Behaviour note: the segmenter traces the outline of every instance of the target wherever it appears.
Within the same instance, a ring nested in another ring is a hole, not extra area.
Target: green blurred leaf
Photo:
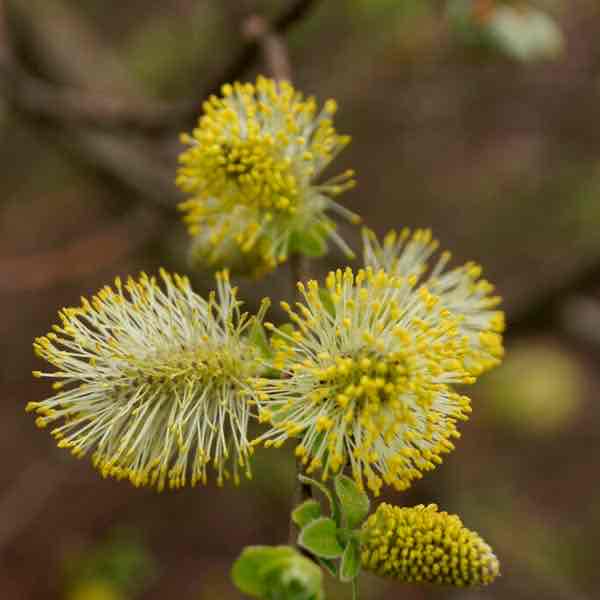
[[[313,561],[295,552],[293,556],[269,564],[268,568],[260,570],[263,578],[266,591],[265,598],[269,600],[322,600],[324,596],[322,585],[322,571]]]
[[[308,499],[293,510],[292,517],[293,522],[301,528],[321,516],[321,507],[318,501],[312,499]]]
[[[126,600],[126,597],[115,584],[102,580],[91,580],[82,582],[74,586],[66,594],[66,600]]]
[[[297,553],[289,546],[250,546],[245,548],[240,556],[235,562],[232,568],[231,575],[233,581],[240,591],[257,598],[265,597],[266,593],[264,577],[262,573],[271,566],[284,559],[294,556]]]
[[[342,557],[340,569],[340,580],[344,582],[350,581],[357,577],[360,571],[361,566],[360,547],[359,541],[355,538],[353,538],[347,544]]]
[[[125,594],[133,594],[145,589],[155,576],[157,568],[155,562],[146,547],[134,532],[114,532],[111,539],[85,550],[82,554],[68,558],[64,565],[67,589],[73,589],[84,587],[89,583],[103,582],[108,585]]]
[[[327,250],[327,246],[326,239],[318,229],[314,228],[303,231],[296,231],[291,235],[290,242],[290,253],[296,252],[312,258],[317,258],[323,256]]]
[[[341,525],[341,514],[339,504],[336,498],[335,499],[326,486],[320,482],[304,475],[300,474],[299,479],[301,482],[315,487],[320,490],[327,499],[330,505],[331,515],[338,527]]]
[[[465,44],[485,50],[499,52],[515,60],[522,62],[530,62],[557,58],[563,50],[565,42],[563,34],[555,19],[549,14],[537,8],[519,3],[518,7],[507,3],[493,3],[479,4],[474,0],[449,0],[447,4],[447,14],[451,27]]]
[[[533,436],[556,436],[573,426],[584,410],[585,396],[583,369],[577,358],[560,345],[534,340],[524,341],[514,345],[501,368],[497,372],[493,372],[480,383],[480,388],[486,400],[484,409],[488,416],[495,420],[497,426],[508,428],[518,435]]]
[[[545,13],[533,8],[524,9],[507,6],[499,6],[494,11],[486,26],[493,40],[500,49],[513,58],[525,62],[557,58],[561,53],[564,46],[564,36],[552,17]]]
[[[343,474],[336,477],[334,481],[335,490],[340,501],[342,514],[346,520],[347,527],[353,529],[359,525],[365,519],[368,514],[370,506],[370,502],[368,497],[358,486],[353,479]]]
[[[324,558],[337,558],[342,555],[344,549],[339,542],[337,538],[337,527],[334,519],[322,517],[311,522],[303,528],[298,539],[298,543],[307,550],[316,556]]]
[[[322,582],[322,571],[318,566],[289,546],[252,546],[244,549],[242,553],[233,566],[231,574],[234,583],[240,591],[253,597],[268,600],[319,600],[323,599]]]

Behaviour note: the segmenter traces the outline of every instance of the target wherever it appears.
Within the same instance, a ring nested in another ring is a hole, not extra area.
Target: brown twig
[[[145,132],[163,130],[172,117],[182,111],[190,111],[192,107],[190,102],[174,103],[170,104],[153,100],[136,101],[130,98],[102,95],[86,92],[79,89],[54,85],[31,75],[13,65],[12,68],[3,68],[0,73],[4,96],[13,105],[18,107],[22,112],[61,123],[66,126],[75,126],[107,130],[137,130]]]
[[[12,46],[6,21],[6,9],[4,0],[0,0],[0,68],[2,68],[13,63],[14,59],[14,55],[12,50]]]
[[[262,49],[260,44],[255,40],[249,40],[237,56],[217,79],[198,90],[196,95],[199,97],[205,97],[210,95],[219,93],[220,87],[224,81],[234,81],[240,78],[258,59]],[[280,36],[286,33],[291,27],[305,18],[316,5],[318,0],[296,0],[290,4],[289,8],[284,12],[271,24],[270,29],[271,32]],[[182,114],[181,117],[186,119],[195,115],[186,115]]]
[[[16,480],[6,490],[0,498],[0,552],[18,535],[42,512],[51,496],[65,480],[65,473],[52,465],[47,459],[39,459],[31,464],[18,474]]]
[[[19,33],[33,48],[36,62],[53,77],[66,83],[66,87],[61,87],[29,74],[16,60],[3,17],[5,2],[0,3],[0,67],[1,91],[13,109],[27,118],[39,120],[63,130],[68,124],[67,141],[75,140],[88,162],[132,191],[151,200],[161,208],[173,209],[178,199],[170,172],[152,156],[151,149],[161,152],[160,145],[133,140],[92,130],[105,127],[121,129],[130,133],[136,130],[155,131],[162,130],[182,120],[195,117],[199,100],[169,105],[147,100],[125,77],[115,59],[76,16],[54,2],[37,1],[30,3],[9,3],[19,22]],[[257,57],[261,47],[275,77],[289,77],[289,61],[278,37],[309,12],[316,0],[294,2],[271,26],[254,18],[254,38],[251,30],[244,50],[219,77],[219,83],[213,82],[198,97],[203,97],[226,81],[238,78]],[[54,47],[55,33],[66,29],[72,32],[68,46]],[[82,90],[89,87],[119,89],[119,96],[107,96]],[[78,51],[77,44],[84,44],[87,52]],[[74,67],[72,63],[75,55],[79,63]],[[46,28],[45,19],[51,19],[50,26]],[[255,31],[258,23],[262,31]]]
[[[55,86],[28,74],[19,61],[12,47],[5,22],[0,23],[1,39],[5,49],[1,72],[10,85],[3,86],[1,91],[15,113],[46,126],[40,132],[50,131],[53,136],[65,142],[65,147],[69,149],[76,143],[80,154],[90,165],[120,184],[129,191],[132,198],[149,200],[158,208],[172,212],[179,198],[173,183],[172,170],[165,164],[162,146],[131,134],[116,136],[108,132],[94,131],[77,123],[77,106],[91,119],[95,115],[91,105],[84,105],[93,95],[73,90],[94,87],[115,90],[134,107],[144,105],[144,97],[121,68],[116,58],[104,44],[96,38],[83,21],[54,1],[33,0],[27,3],[13,2],[6,4],[4,0],[2,7],[9,5],[13,20],[18,20],[19,46],[28,48],[38,70],[55,79],[65,82],[66,87],[57,95]],[[64,29],[68,28],[72,35],[60,44],[54,43]],[[73,109],[73,120],[67,115]],[[66,124],[79,125],[71,128]]]
[[[508,315],[508,337],[514,337],[528,334],[550,324],[555,324],[556,320],[562,318],[561,311],[570,298],[583,294],[600,285],[600,263],[585,264],[580,270],[548,290],[536,297],[530,302],[522,306],[515,307]]]
[[[303,19],[316,4],[316,0],[297,0],[277,19],[271,24],[261,17],[253,15],[241,25],[246,42],[240,52],[215,80],[197,90],[194,98],[171,103],[143,98],[131,99],[128,95],[118,96],[87,92],[76,87],[61,87],[32,76],[22,69],[17,69],[13,63],[10,69],[2,68],[2,80],[3,94],[27,113],[36,115],[65,124],[113,130],[117,129],[143,132],[147,134],[162,134],[193,120],[197,115],[200,99],[218,92],[223,82],[237,80],[257,60],[261,51],[268,55],[274,78],[289,79],[289,63],[286,59],[287,53],[282,49],[281,36],[295,24]],[[0,30],[0,60],[6,66],[1,53],[11,45],[1,43],[3,36]],[[0,5],[0,21],[4,6]]]
[[[297,282],[307,280],[309,275],[308,261],[305,257],[299,254],[292,254],[290,257],[290,272],[293,289],[291,294],[295,294],[300,300],[300,294],[296,287]],[[303,471],[303,466],[300,459],[296,459],[296,485],[292,502],[292,510],[303,502],[313,497],[312,486],[301,481],[297,478]],[[294,523],[290,518],[289,535],[289,545],[296,545],[296,541],[299,531]],[[309,553],[304,553],[308,556],[312,558]]]
[[[75,280],[112,265],[143,243],[155,232],[158,225],[156,215],[143,210],[137,210],[128,217],[95,234],[79,239],[56,250],[43,252],[35,255],[4,258],[0,259],[0,292],[12,292],[35,291],[67,281]]]
[[[114,86],[115,81],[124,81],[125,73],[109,74],[110,87],[118,87],[118,93],[90,92],[84,89],[88,72],[97,73],[97,69],[74,67],[69,53],[51,48],[54,28],[47,33],[35,26],[28,26],[27,20],[33,18],[39,8],[35,3],[30,7],[8,3],[13,18],[18,18],[20,30],[24,22],[29,33],[34,33],[37,38],[35,43],[42,54],[51,49],[51,59],[55,64],[60,64],[59,73],[54,73],[67,85],[58,85],[32,75],[20,64],[14,51],[8,26],[6,0],[0,0],[0,80],[2,93],[7,101],[21,112],[63,124],[106,129],[147,130],[162,129],[172,116],[191,109],[190,102],[170,104],[151,99],[141,94],[132,94],[133,85],[126,83]],[[72,44],[83,46],[98,46],[91,38],[91,32],[80,27],[78,18],[50,2],[46,13],[42,11],[41,18],[54,19],[64,30],[77,31]],[[96,84],[102,86],[103,73],[105,77],[109,69],[103,68]],[[111,70],[117,61],[112,56],[106,63]],[[103,60],[96,58],[93,62],[101,64]]]
[[[286,45],[283,39],[274,31],[270,29],[268,23],[262,18],[256,15],[249,15],[244,24],[244,32],[247,37],[257,41],[262,50],[265,63],[272,77],[278,80],[284,80],[291,81],[291,66]],[[289,257],[290,275],[293,295],[300,299],[300,294],[296,286],[297,282],[304,281],[308,278],[308,263],[306,258],[302,255],[295,253]],[[306,500],[313,497],[311,485],[300,481],[298,477],[303,471],[303,466],[299,458],[297,459],[295,472],[296,478],[294,494],[292,500],[292,510]],[[289,545],[296,546],[299,531],[292,519],[290,517],[288,540]],[[300,549],[308,558],[315,559],[307,552]]]
[[[270,28],[269,24],[264,18],[257,15],[250,15],[243,24],[243,31],[246,38],[259,43],[265,62],[270,73],[274,79],[291,81],[291,66],[287,49],[285,42],[281,36]]]

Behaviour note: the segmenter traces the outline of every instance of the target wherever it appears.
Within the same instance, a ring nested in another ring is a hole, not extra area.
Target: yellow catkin
[[[258,402],[262,410],[270,410],[270,429],[256,441],[273,445],[295,436],[303,449],[301,460],[308,472],[319,471],[324,480],[348,465],[357,483],[377,495],[385,484],[401,491],[441,463],[445,454],[453,450],[459,422],[468,419],[471,410],[469,398],[457,391],[455,386],[474,383],[479,375],[500,363],[502,356],[503,313],[495,309],[500,299],[491,295],[492,285],[480,278],[481,268],[473,263],[444,272],[451,255],[445,251],[431,266],[427,261],[439,246],[428,229],[388,234],[381,245],[372,233],[365,230],[365,268],[355,272],[349,268],[328,273],[323,285],[316,281],[297,284],[303,301],[292,308],[288,303],[281,303],[294,330],[272,328],[277,344],[274,366],[281,371],[282,378],[264,382]]]
[[[296,330],[292,333],[270,326],[279,342],[274,365],[282,371],[282,378],[261,381],[258,402],[262,410],[268,410],[270,427],[256,442],[280,443],[297,436],[304,451],[301,459],[308,472],[320,471],[324,480],[347,464],[359,486],[367,486],[376,496],[384,484],[399,490],[406,490],[413,481],[442,462],[442,457],[454,448],[453,440],[459,437],[457,422],[467,419],[471,410],[469,399],[454,390],[452,385],[472,383],[475,379],[463,360],[471,350],[468,338],[459,332],[460,317],[443,308],[441,299],[424,288],[415,288],[415,282],[369,268],[354,273],[350,268],[329,273],[323,287],[315,281],[297,285],[305,301],[293,309],[287,302],[281,305]]]
[[[466,528],[458,516],[439,511],[435,504],[400,508],[383,503],[367,520],[362,526],[362,564],[365,569],[381,576],[394,578],[407,583],[432,583],[463,587],[489,584],[500,574],[499,562],[491,548],[477,533]]]
[[[193,236],[192,255],[195,260],[261,274],[287,259],[290,252],[299,251],[298,236],[309,236],[315,253],[328,237],[350,254],[349,249],[334,230],[334,222],[324,213],[330,209],[355,222],[359,218],[332,199],[354,185],[353,171],[348,171],[323,183],[317,183],[318,176],[351,139],[347,136],[339,135],[333,126],[333,116],[336,111],[336,103],[328,100],[320,111],[314,98],[306,98],[289,83],[258,77],[256,83],[236,83],[223,85],[221,97],[213,96],[203,104],[203,114],[192,134],[182,134],[181,141],[188,147],[180,156],[176,184],[190,197],[180,205],[189,233]]]

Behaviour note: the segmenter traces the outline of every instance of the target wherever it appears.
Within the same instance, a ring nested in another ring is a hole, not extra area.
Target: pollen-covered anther
[[[500,573],[499,562],[491,548],[477,533],[466,528],[458,516],[439,511],[436,505],[408,507],[399,508],[383,502],[362,526],[362,564],[365,569],[381,576],[394,578],[404,582],[442,584],[460,587],[486,585],[492,582]]]

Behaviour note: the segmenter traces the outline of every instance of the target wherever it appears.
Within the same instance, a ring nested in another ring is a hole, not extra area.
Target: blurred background
[[[239,489],[208,487],[163,494],[100,478],[87,459],[79,462],[57,447],[24,412],[25,402],[49,396],[49,385],[31,379],[31,370],[44,367],[32,357],[32,339],[49,331],[59,308],[76,304],[115,276],[165,267],[190,274],[199,293],[211,288],[210,275],[190,272],[186,254],[189,241],[174,206],[181,198],[173,184],[179,132],[193,127],[202,100],[230,78],[249,79],[269,69],[247,25],[252,14],[270,24],[281,52],[287,47],[294,83],[304,92],[339,100],[338,129],[354,138],[333,168],[355,167],[360,185],[343,198],[379,234],[391,227],[429,227],[459,261],[480,261],[505,300],[508,322],[506,363],[471,390],[475,409],[456,451],[408,493],[385,496],[397,505],[436,502],[481,534],[496,548],[504,574],[492,587],[472,592],[399,585],[364,575],[361,580],[363,599],[434,599],[591,600],[600,596],[597,550],[600,543],[600,373],[600,4],[595,0],[499,2],[492,0],[324,0],[320,1],[154,0],[0,0],[0,423],[0,596],[3,600],[40,599],[100,600],[240,598],[227,577],[231,564],[244,545],[285,543],[294,482],[292,448],[257,454],[254,482],[244,482]],[[276,300],[291,293],[287,266],[265,280],[240,283],[250,308],[266,293]],[[328,598],[347,599],[349,591],[327,580]],[[345,263],[334,250],[314,271]],[[341,224],[345,236],[358,248],[359,232]]]

